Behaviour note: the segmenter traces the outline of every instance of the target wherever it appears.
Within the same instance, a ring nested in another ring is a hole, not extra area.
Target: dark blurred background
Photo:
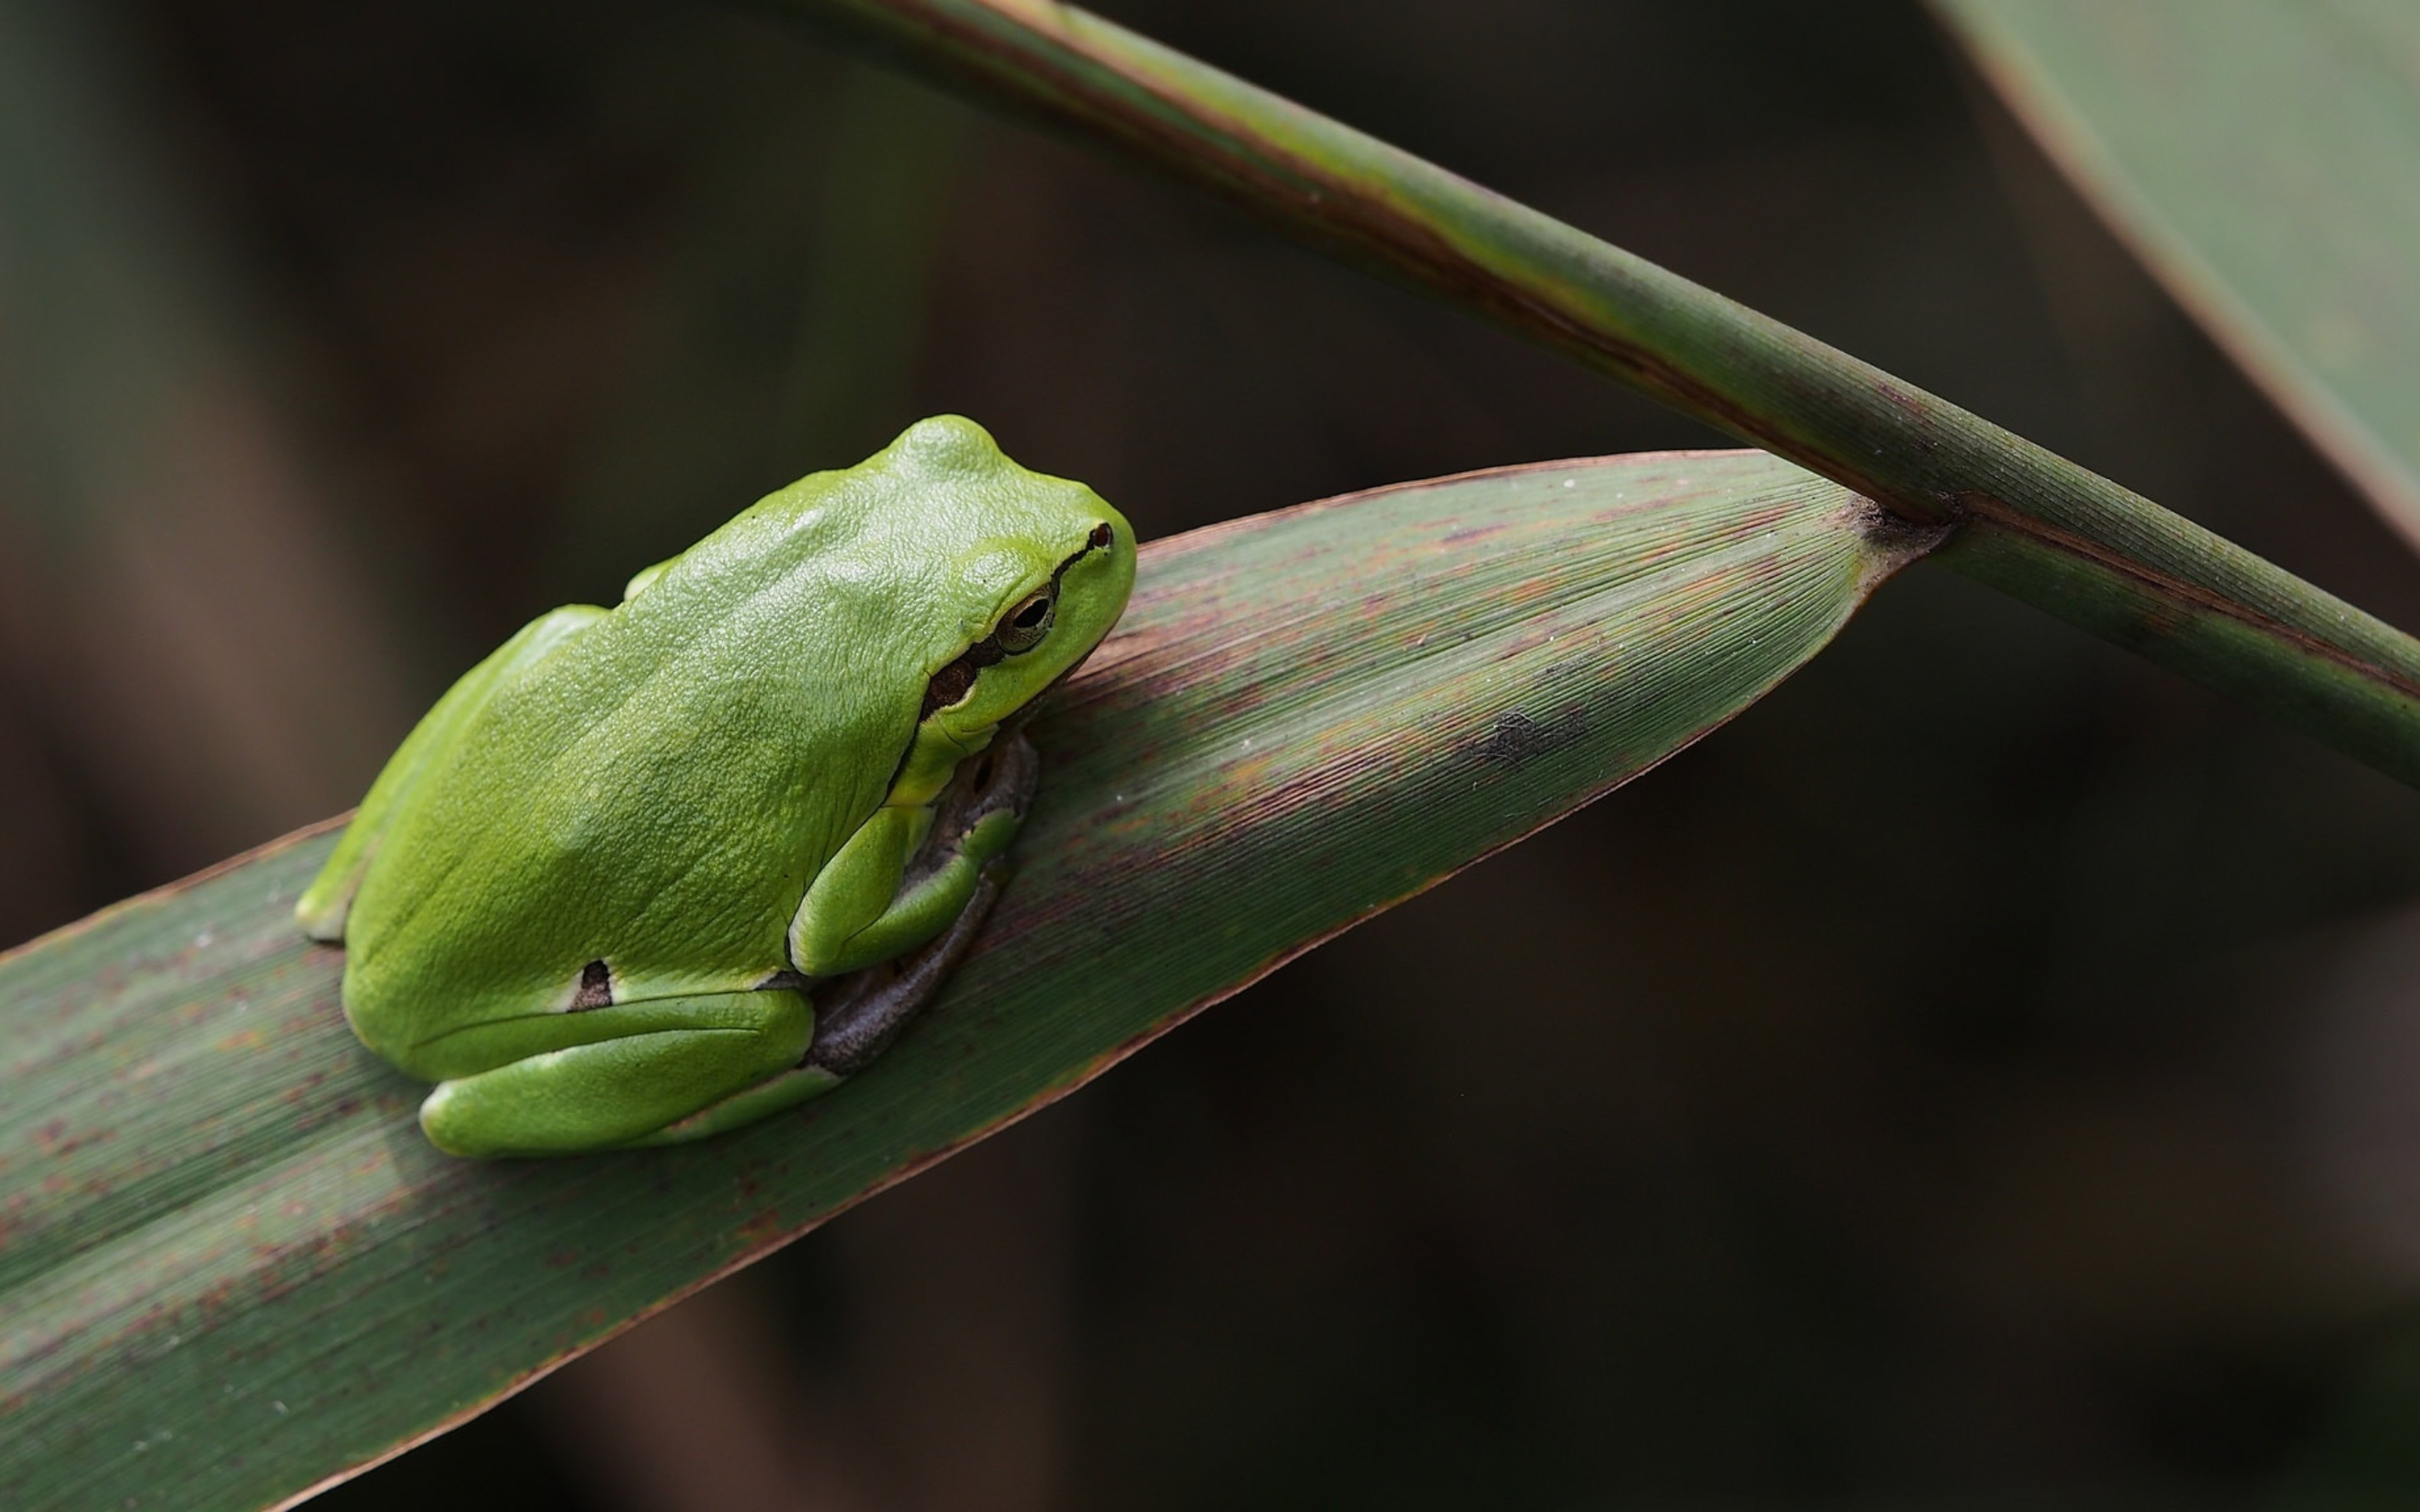
[[[1735,725],[1606,802],[1300,962],[1064,1102],[567,1368],[499,1411],[329,1495],[329,1508],[1895,1507],[2366,1506],[2420,1495],[2420,798],[1963,579],[1924,569],[1888,589],[1832,652]],[[1511,461],[1717,442],[1708,432],[1488,329],[1326,263],[1135,171],[851,62],[777,16],[673,0],[0,0],[0,940],[20,939],[345,806],[449,677],[540,608],[601,595],[775,485],[860,456],[925,412],[975,415],[1023,462],[1093,482],[1152,536],[1351,488]],[[1971,78],[1914,0],[1106,0],[1106,12],[1577,222],[2097,467],[2403,625],[2420,624],[2420,567],[2112,241]]]

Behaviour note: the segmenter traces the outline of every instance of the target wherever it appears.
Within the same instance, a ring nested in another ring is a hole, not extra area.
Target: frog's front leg
[[[811,1059],[845,1074],[871,1058],[932,991],[967,947],[1007,877],[1005,852],[1030,803],[1038,777],[1038,757],[1020,732],[1001,735],[988,750],[961,764],[959,773],[928,809],[886,808],[868,820],[815,879],[791,925],[788,947],[795,968],[814,979],[859,976],[817,990],[820,1030]]]
[[[1003,734],[989,749],[962,763],[958,774],[929,806],[878,809],[839,850],[813,881],[788,930],[788,953],[795,968],[811,979],[832,978],[894,959],[947,931],[974,899],[984,869],[1007,849],[1028,806],[1038,776],[1038,758],[1021,733]]]
[[[637,1146],[680,1143],[732,1130],[818,1095],[871,1062],[927,1000],[970,943],[1007,880],[1006,848],[1030,801],[1038,777],[1038,758],[1023,735],[1011,733],[982,756],[968,760],[928,810],[877,811],[820,873],[790,926],[791,956],[801,975],[816,980],[812,1040],[777,1072],[749,1082],[719,1099],[621,1141]],[[770,982],[760,996],[796,997],[788,986]]]
[[[530,1054],[480,1072],[442,1080],[421,1106],[421,1124],[432,1142],[451,1154],[476,1156],[557,1154],[661,1141],[670,1127],[725,1106],[755,1088],[788,1082],[813,1038],[815,1018],[799,990],[783,988],[641,1001],[581,1013],[578,1026],[597,1036],[587,1042]],[[819,1088],[791,1085],[783,1101],[795,1101]]]
[[[803,1058],[780,1074],[749,1087],[686,1118],[628,1142],[640,1146],[688,1142],[735,1129],[821,1094],[873,1061],[928,999],[969,946],[1006,882],[1007,862],[996,856],[985,863],[958,917],[940,934],[901,959],[868,967],[819,988],[814,1036]]]
[[[1009,868],[1005,858],[996,857],[984,864],[960,912],[943,933],[899,960],[861,970],[834,983],[818,1000],[818,1026],[805,1062],[807,1069],[826,1072],[835,1079],[855,1073],[877,1057],[935,992],[971,942],[1007,882]]]

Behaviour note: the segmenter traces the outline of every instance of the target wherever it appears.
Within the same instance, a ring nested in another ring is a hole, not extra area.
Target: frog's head
[[[959,548],[947,565],[943,599],[961,609],[956,632],[937,649],[928,672],[910,765],[945,780],[948,764],[983,747],[996,730],[1079,664],[1111,630],[1127,601],[1135,571],[1136,542],[1126,518],[1083,484],[1028,471],[1005,456],[984,428],[961,417],[944,416],[922,421],[903,434],[884,455],[907,470],[951,482],[946,493],[967,501]]]

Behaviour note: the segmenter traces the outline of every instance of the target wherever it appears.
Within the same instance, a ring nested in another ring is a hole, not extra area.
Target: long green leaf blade
[[[442,1427],[865,1195],[1074,1088],[1185,1017],[1321,940],[1618,785],[1739,712],[1825,644],[1875,583],[1931,541],[1838,487],[1759,453],[1698,453],[1541,465],[1410,486],[1231,523],[1150,547],[1127,623],[1034,728],[1047,775],[1020,849],[1022,874],[941,1001],[874,1069],[826,1100],[698,1148],[489,1165],[438,1156],[413,1124],[418,1088],[358,1048],[338,1017],[338,952],[301,941],[288,910],[331,841],[323,828],[105,913],[0,960],[0,1504],[13,1508],[251,1507],[297,1494]]]
[[[1311,243],[1386,270],[1589,363],[1661,400],[1852,487],[1909,520],[1962,526],[1941,560],[2306,731],[2407,782],[2420,785],[2420,642],[2126,488],[1803,333],[1422,160],[1057,0],[769,0],[785,11],[834,23],[886,55],[1127,153],[1235,202]]]
[[[2051,155],[2180,299],[2406,536],[2420,544],[2420,7],[2399,0],[1936,0],[1982,69]]]

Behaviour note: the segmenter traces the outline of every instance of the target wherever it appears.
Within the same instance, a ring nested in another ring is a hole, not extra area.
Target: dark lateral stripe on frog
[[[974,684],[979,670],[1001,661],[1005,655],[997,632],[972,645],[962,656],[936,672],[929,682],[918,717],[920,723],[939,710],[953,705],[964,698]],[[1113,529],[1106,522],[1095,527],[1087,539],[1085,548],[1063,562],[1053,573],[1051,583],[1054,594],[1060,578],[1087,554],[1109,547],[1115,538]]]

